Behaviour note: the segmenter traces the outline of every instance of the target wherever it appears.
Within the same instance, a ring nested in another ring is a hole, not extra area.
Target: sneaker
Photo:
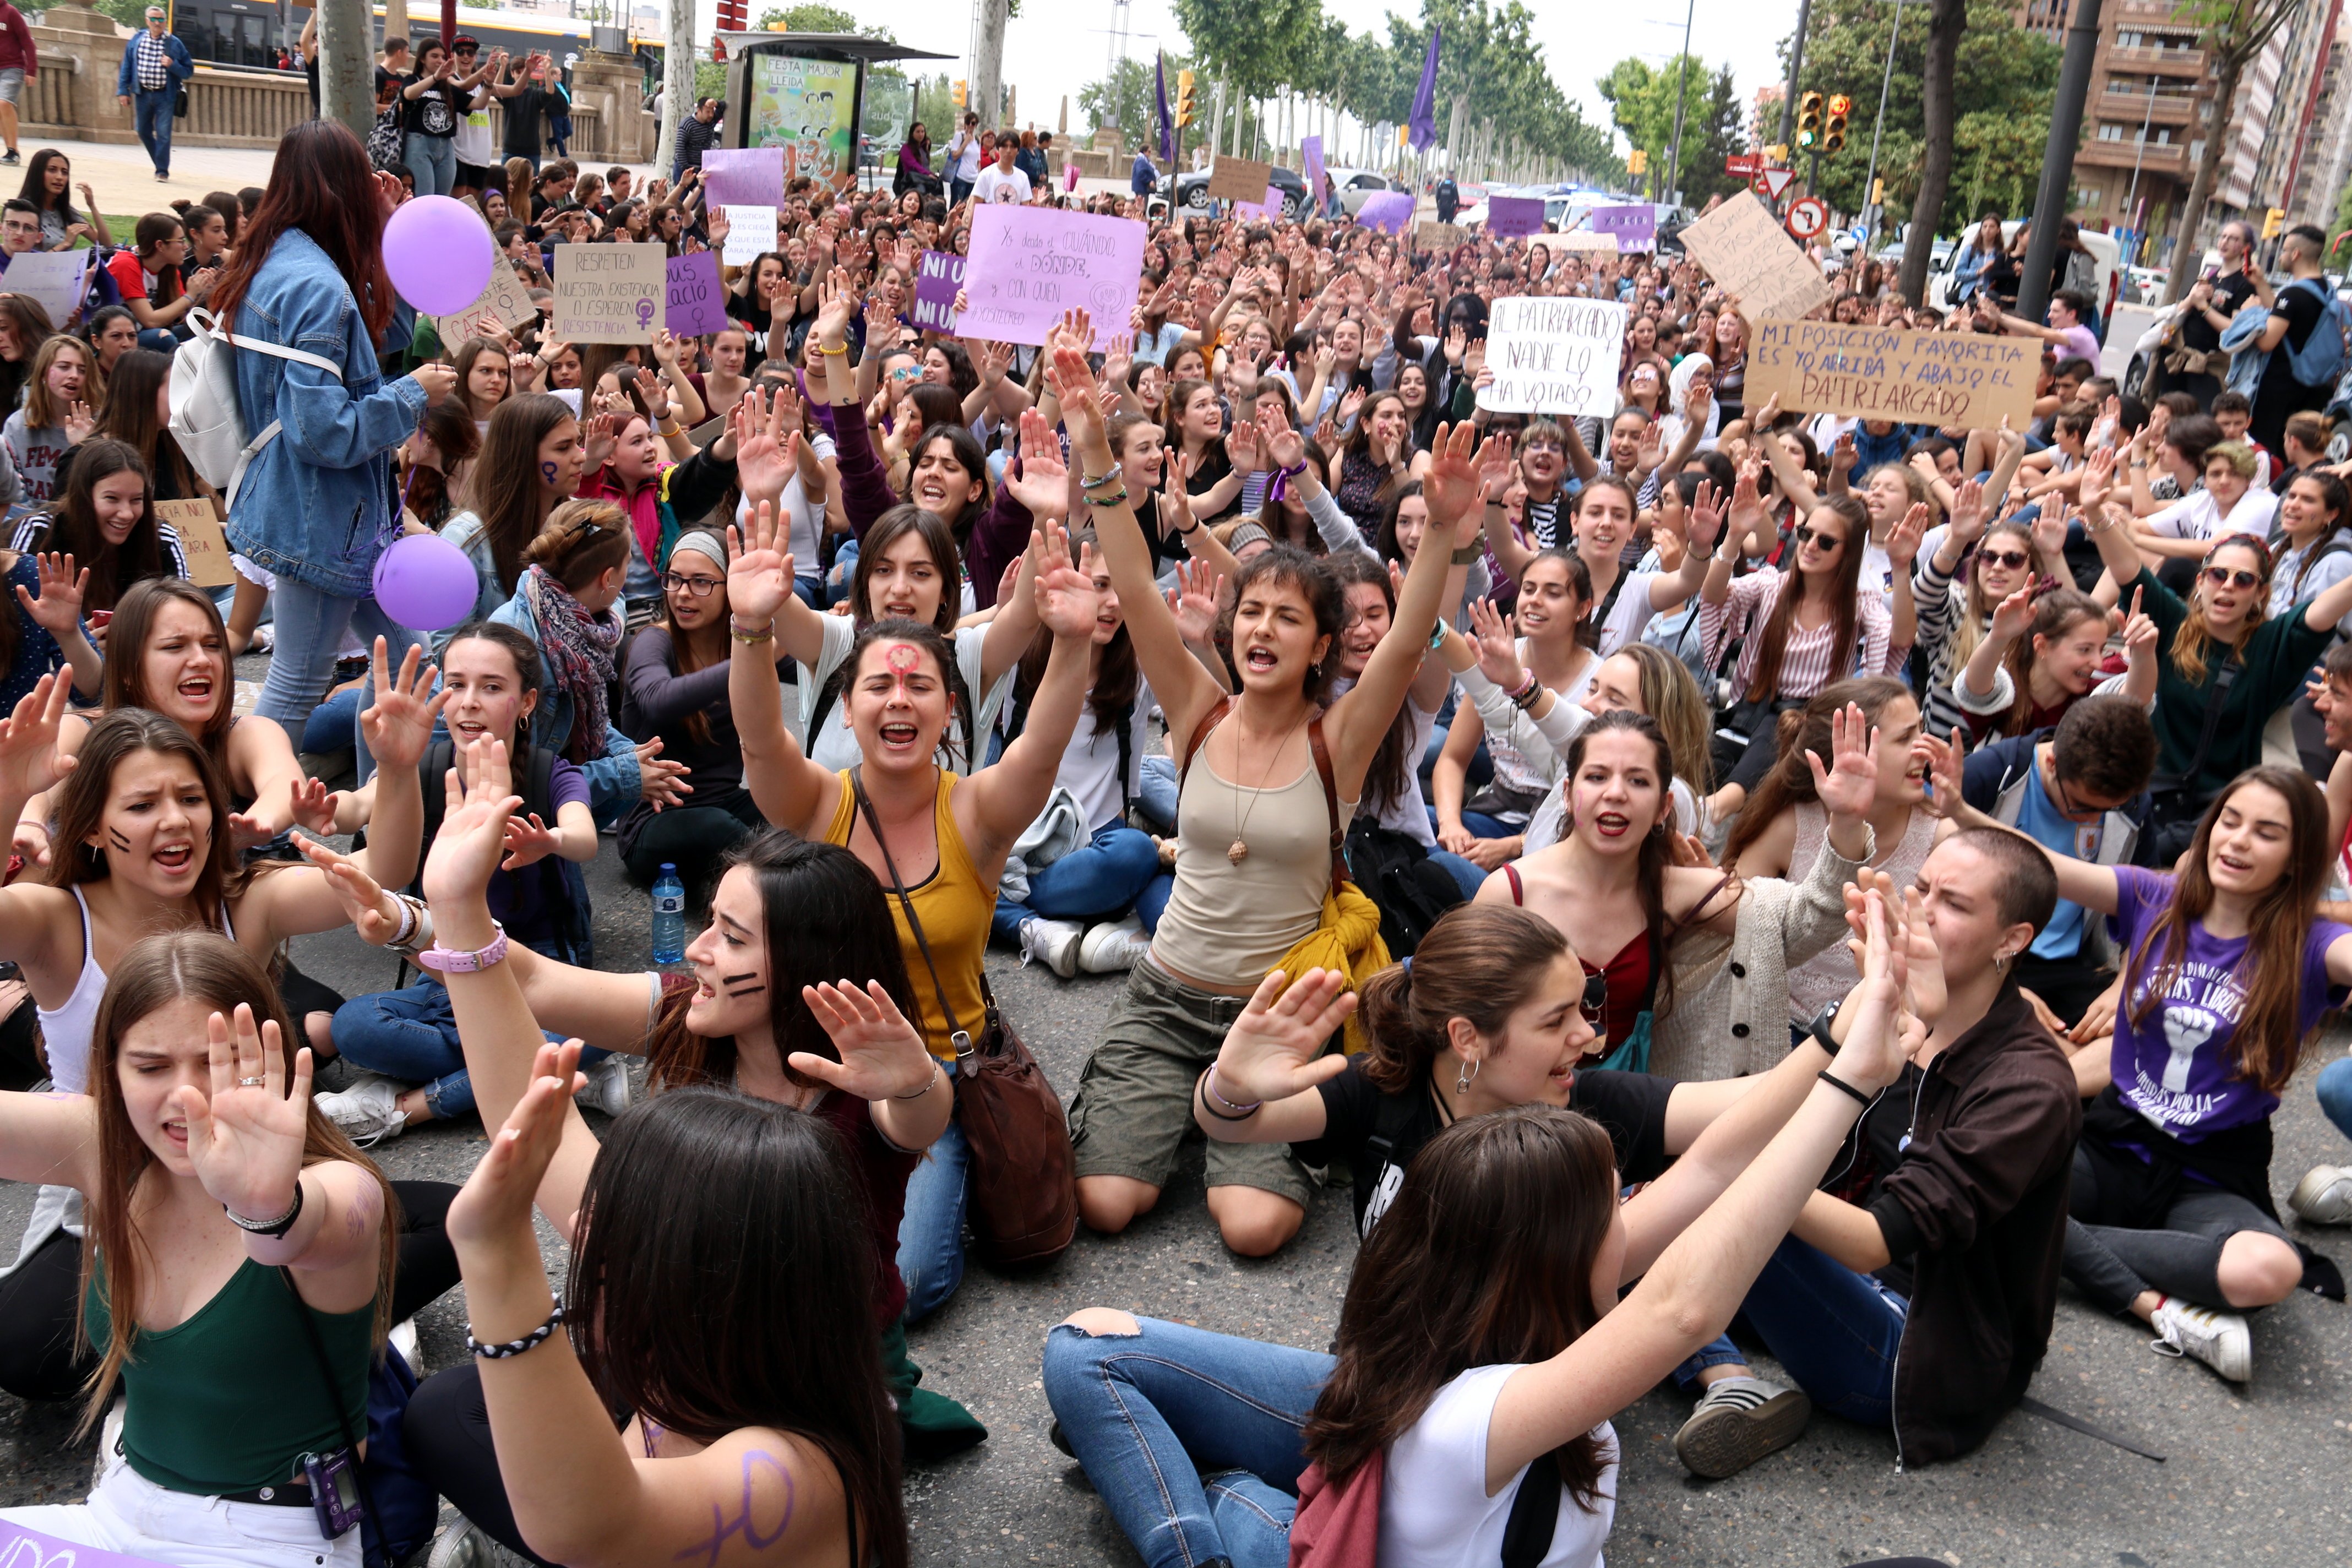
[[[1728,1478],[1793,1441],[1805,1430],[1811,1406],[1806,1394],[1755,1377],[1731,1377],[1713,1384],[1674,1440],[1677,1455],[1692,1475],[1710,1479]]]
[[[250,654],[266,654],[273,651],[275,638],[274,625],[264,625],[255,628],[247,650]]]
[[[1045,963],[1060,978],[1072,978],[1077,971],[1080,948],[1086,934],[1085,928],[1075,922],[1034,916],[1023,921],[1019,929],[1024,964],[1034,960]]]
[[[627,1072],[627,1058],[620,1055],[609,1056],[588,1069],[586,1086],[575,1098],[575,1102],[585,1109],[596,1109],[610,1117],[618,1117],[628,1110],[632,1102],[632,1092]]]
[[[158,170],[155,175],[156,183],[168,183],[169,177],[168,173]]]
[[[415,1318],[412,1316],[394,1325],[388,1332],[388,1342],[396,1349],[412,1370],[421,1364],[419,1359],[418,1328]]]
[[[437,1535],[426,1562],[426,1568],[488,1568],[495,1562],[492,1542],[461,1515]]]
[[[2157,1353],[2175,1357],[2191,1356],[2206,1363],[2228,1381],[2244,1384],[2251,1376],[2251,1338],[2246,1320],[2241,1315],[2215,1311],[2168,1298],[2158,1305],[2150,1321],[2159,1335],[2149,1346]]]
[[[1128,973],[1150,949],[1150,938],[1143,933],[1139,918],[1132,915],[1119,921],[1097,924],[1087,931],[1078,950],[1078,967],[1087,973]]]
[[[0,155],[0,165],[10,166],[17,166],[20,162],[20,156],[18,151],[10,148],[4,155]]]
[[[2352,1169],[2322,1164],[2314,1167],[2302,1178],[2289,1198],[2289,1206],[2303,1221],[2318,1225],[2342,1225],[2352,1221]]]
[[[407,1116],[397,1108],[402,1088],[395,1080],[377,1075],[363,1075],[344,1090],[316,1094],[313,1102],[359,1146],[364,1148],[401,1134]]]

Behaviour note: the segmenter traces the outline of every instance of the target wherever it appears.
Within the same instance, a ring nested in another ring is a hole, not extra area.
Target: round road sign
[[[1749,182],[1751,192],[1769,204],[1776,198],[1769,178],[1766,173],[1759,171],[1751,175]]]
[[[1791,205],[1785,221],[1786,227],[1791,236],[1801,240],[1810,240],[1818,237],[1826,230],[1829,216],[1825,204],[1817,197],[1809,195],[1801,198]]]

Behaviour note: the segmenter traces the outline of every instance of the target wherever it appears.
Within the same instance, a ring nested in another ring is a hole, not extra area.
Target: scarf
[[[526,570],[521,587],[538,630],[542,653],[553,672],[555,685],[575,703],[575,715],[562,752],[577,766],[603,753],[608,721],[607,689],[614,678],[621,627],[609,619],[588,612],[559,581],[536,563]]]

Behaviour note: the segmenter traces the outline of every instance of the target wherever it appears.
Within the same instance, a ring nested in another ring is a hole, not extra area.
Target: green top
[[[2334,625],[2314,631],[2306,625],[2304,602],[2284,616],[2266,618],[2239,647],[2240,670],[2225,699],[2205,760],[2193,776],[2181,780],[2200,801],[2210,801],[2234,776],[2262,763],[2263,731],[2271,714],[2301,689],[2305,678],[2335,637]],[[2170,653],[2188,612],[2185,604],[2145,567],[2120,596],[2127,604],[2134,589],[2143,593],[2142,608],[2160,629],[2158,698],[2151,718],[2159,743],[2159,773],[2179,774],[2193,759],[2204,725],[2208,695],[2222,667],[2224,650],[2209,641],[2205,680],[2192,684],[2179,675]]]
[[[350,1430],[364,1440],[374,1304],[343,1314],[320,1313],[300,1302],[279,1270],[247,1259],[215,1296],[184,1322],[166,1331],[136,1331],[122,1377],[127,1397],[122,1447],[129,1464],[142,1477],[165,1489],[203,1496],[246,1492],[299,1479],[303,1454],[331,1452],[344,1442],[309,1336],[295,1312],[308,1310],[338,1375]],[[92,1344],[103,1347],[111,1331],[101,1276],[84,1297],[84,1321]]]

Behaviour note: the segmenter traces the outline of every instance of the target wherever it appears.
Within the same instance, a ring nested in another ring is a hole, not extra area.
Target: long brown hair
[[[1832,760],[1832,719],[1850,704],[1858,706],[1874,727],[1891,700],[1913,697],[1908,686],[1892,677],[1870,676],[1835,682],[1822,690],[1801,709],[1782,713],[1779,719],[1777,761],[1738,815],[1722,855],[1723,865],[1734,864],[1746,848],[1759,839],[1780,814],[1800,803],[1817,800],[1816,788],[1807,756],[1817,755],[1826,767]]]
[[[89,1093],[96,1102],[101,1180],[88,1195],[89,1221],[82,1251],[83,1292],[102,1288],[110,1321],[110,1337],[99,1367],[90,1376],[77,1438],[90,1431],[103,1415],[123,1366],[132,1357],[144,1278],[156,1258],[131,1214],[137,1185],[154,1158],[130,1121],[116,1066],[123,1035],[135,1024],[165,1007],[186,999],[229,1016],[240,1003],[250,1007],[257,1025],[275,1022],[289,1080],[300,1037],[289,1016],[278,986],[257,959],[215,931],[182,931],[146,937],[127,949],[114,966],[95,1019]],[[396,1197],[384,1175],[312,1101],[306,1110],[302,1167],[339,1161],[359,1166],[378,1185],[382,1201],[373,1339],[380,1347],[389,1326],[400,1217]],[[86,1321],[77,1313],[76,1343],[86,1344]]]
[[[2299,1024],[2305,952],[2315,906],[2328,877],[2327,806],[2315,782],[2300,771],[2261,765],[2238,774],[2206,808],[2165,908],[2129,956],[2129,1016],[2139,1027],[2162,1005],[2168,980],[2184,960],[2189,924],[2209,913],[2216,897],[2207,861],[2212,835],[2224,806],[2249,785],[2263,785],[2287,802],[2292,838],[2284,875],[2256,900],[2248,916],[2252,936],[2232,976],[2246,998],[2229,1045],[2234,1077],[2275,1095],[2291,1080],[2311,1036]]]
[[[538,450],[548,435],[573,415],[562,400],[545,393],[528,393],[508,397],[493,412],[470,481],[475,510],[480,520],[501,589],[510,596],[520,583],[525,550],[540,531],[550,510],[541,504],[541,482],[538,468]]]
[[[1305,1426],[1304,1451],[1339,1486],[1412,1427],[1444,1384],[1474,1367],[1546,1362],[1598,1322],[1602,1309],[1592,1298],[1593,1270],[1614,1220],[1618,1184],[1612,1143],[1599,1124],[1574,1111],[1533,1104],[1459,1120],[1420,1150],[1387,1213],[1358,1255],[1339,1320],[1335,1365]],[[1562,1481],[1586,1512],[1596,1511],[1612,1447],[1588,1432],[1553,1450]]]
[[[111,874],[104,851],[87,842],[99,833],[116,769],[127,756],[142,751],[184,758],[202,784],[211,808],[208,847],[193,897],[205,924],[217,927],[225,900],[242,884],[236,874],[238,858],[226,825],[231,807],[228,791],[220,771],[203,744],[173,720],[146,709],[126,708],[101,714],[84,734],[74,767],[53,791],[53,856],[44,876],[49,886],[67,888],[104,879]]]
[[[132,709],[151,710],[155,707],[146,688],[145,653],[156,622],[167,604],[180,603],[198,611],[218,642],[215,681],[215,709],[196,737],[202,748],[225,769],[228,734],[236,723],[232,665],[227,650],[227,635],[218,609],[207,593],[184,579],[157,577],[135,583],[119,600],[108,643],[117,655],[104,661],[101,707],[106,712]]]
[[[2103,628],[2107,625],[2106,610],[2089,595],[2073,588],[2060,587],[2045,592],[2033,600],[2034,615],[2026,636],[2016,640],[2003,658],[2016,695],[2011,704],[1992,727],[2004,737],[2023,734],[2031,728],[2034,706],[2031,692],[2031,672],[2041,641],[2055,641],[2081,621],[2096,620]]]
[[[1955,672],[1964,668],[1988,632],[1997,603],[1989,598],[1983,587],[1981,571],[1986,549],[1996,536],[2007,534],[2024,542],[2029,579],[2034,571],[2035,548],[2031,526],[2010,519],[1991,524],[1969,558],[1962,602],[1950,626],[1944,652],[1944,667]]]
[[[168,468],[175,496],[186,499],[197,489],[187,459],[157,415],[158,393],[167,385],[173,366],[173,357],[149,349],[131,348],[118,357],[112,373],[104,378],[104,399],[100,407],[98,434],[126,443],[144,458],[152,477],[160,483]]]
[[[2171,655],[2177,671],[2186,682],[2201,685],[2207,674],[2207,647],[2218,640],[2206,621],[2201,582],[2188,601],[2186,615],[2173,637]],[[2267,616],[2273,557],[2258,535],[2235,531],[2214,542],[2199,563],[2199,576],[2223,549],[2239,548],[2254,557],[2261,576],[2260,590],[2249,607],[2237,642],[2228,646],[2231,652],[2242,646]]]
[[[1402,800],[1419,757],[1412,744],[1417,726],[1412,713],[1412,700],[1410,694],[1399,704],[1376,749],[1364,779],[1363,805],[1375,812]],[[1393,624],[1397,606],[1394,588],[1385,565],[1359,551],[1345,551],[1319,557],[1339,587],[1344,600],[1349,588],[1360,584],[1372,585],[1381,593]]]
[[[121,441],[94,437],[83,443],[60,473],[61,489],[51,504],[52,525],[41,547],[47,552],[71,552],[90,573],[84,597],[85,614],[115,607],[121,590],[136,581],[174,574],[163,552],[159,525],[153,511],[153,488],[142,458]],[[92,495],[99,481],[126,470],[139,474],[142,489],[142,516],[120,546],[109,542],[98,521]]]
[[[1402,1093],[1430,1078],[1433,1063],[1449,1049],[1448,1021],[1460,1016],[1489,1038],[1500,1036],[1512,1014],[1536,996],[1551,965],[1569,952],[1566,937],[1551,922],[1514,905],[1464,903],[1450,909],[1432,925],[1417,948],[1411,969],[1398,963],[1377,973],[1360,990],[1360,1008],[1367,1047],[1362,1058],[1362,1074],[1386,1094]]]
[[[47,385],[49,372],[58,355],[69,352],[80,357],[87,384],[83,401],[93,407],[103,404],[104,378],[100,372],[93,350],[79,338],[56,333],[42,342],[33,358],[31,373],[26,387],[23,407],[26,425],[34,428],[62,427],[70,410],[59,406]]]
[[[859,625],[870,624],[876,617],[868,595],[874,568],[902,535],[911,532],[920,536],[940,578],[940,603],[931,624],[940,637],[951,638],[960,617],[962,556],[948,523],[935,514],[915,505],[902,502],[888,509],[868,528],[854,568],[849,599]]]
[[[1688,668],[1665,649],[1645,642],[1632,642],[1609,657],[1631,658],[1639,670],[1639,691],[1643,711],[1653,720],[1666,741],[1675,773],[1696,792],[1705,794],[1711,788],[1712,772],[1711,744],[1712,712]]]
[[[284,233],[299,228],[324,252],[352,291],[367,331],[366,343],[351,345],[353,350],[369,348],[382,338],[397,301],[381,254],[383,221],[376,197],[376,183],[367,154],[357,137],[338,120],[314,119],[296,122],[279,140],[262,202],[246,218],[232,261],[212,296],[211,309],[221,321],[233,327],[236,309]]]
[[[1643,834],[1637,851],[1635,889],[1647,928],[1663,938],[1674,933],[1675,921],[1665,903],[1665,875],[1672,864],[1674,755],[1664,732],[1652,716],[1625,710],[1612,710],[1594,716],[1571,741],[1563,758],[1564,769],[1559,789],[1571,792],[1591,742],[1601,735],[1624,731],[1635,734],[1651,743],[1664,815],[1656,830]],[[1674,977],[1671,964],[1654,965],[1652,1011],[1661,1017],[1670,1012],[1673,1005]]]
[[[1864,552],[1869,542],[1870,520],[1866,507],[1853,495],[1823,497],[1815,510],[1831,511],[1845,522],[1847,531],[1825,595],[1836,630],[1829,668],[1832,679],[1852,669],[1860,632],[1858,597]],[[1747,697],[1749,701],[1761,700],[1777,691],[1788,637],[1795,628],[1796,609],[1808,596],[1807,582],[1791,555],[1770,616],[1759,634],[1759,653]]]
[[[707,658],[686,630],[677,624],[667,589],[663,594],[658,622],[670,637],[673,666],[677,674],[683,677],[728,659],[730,645],[725,634],[731,615],[726,584],[726,563],[717,563],[719,583],[712,595],[718,614],[708,629],[719,641],[716,658]],[[700,745],[709,743],[712,737],[706,710],[697,708],[678,721],[678,728]],[[672,573],[678,573],[677,550],[674,544],[667,569]]]

